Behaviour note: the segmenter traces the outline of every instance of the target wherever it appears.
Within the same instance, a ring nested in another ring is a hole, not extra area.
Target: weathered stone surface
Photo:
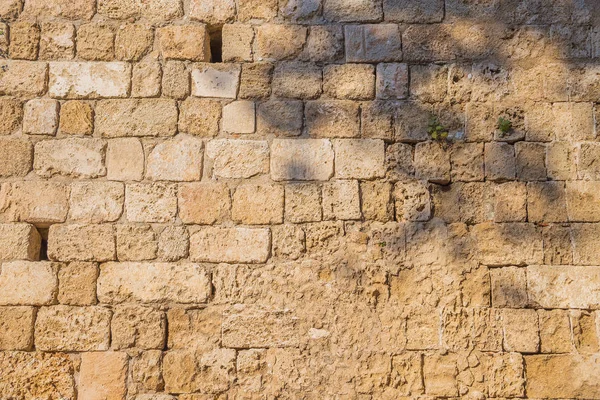
[[[75,182],[71,186],[69,217],[75,221],[87,223],[115,222],[122,214],[125,193],[123,184],[116,182]]]
[[[548,223],[566,222],[568,220],[567,215],[567,208],[565,188],[563,182],[529,182],[527,186],[527,210],[529,222]]]
[[[114,232],[112,226],[107,224],[95,225],[63,224],[51,226],[49,231],[48,246],[48,255],[50,259],[60,261],[107,261],[115,259],[116,254]]]
[[[203,137],[215,137],[219,132],[219,122],[221,119],[222,110],[220,102],[212,100],[189,98],[182,102],[180,106],[179,129],[180,132],[187,133]]]
[[[235,382],[235,364],[236,352],[232,349],[215,349],[205,353],[196,353],[189,351],[170,351],[165,354],[163,362],[163,374],[165,382],[165,390],[171,393],[182,393],[199,392],[213,394],[219,393],[227,390]]]
[[[34,23],[25,21],[20,21],[11,24],[10,31],[10,37],[9,54],[12,59],[36,60],[38,53],[38,48],[40,37],[40,27]]]
[[[330,141],[326,139],[274,139],[271,148],[271,176],[274,181],[291,180],[329,180],[333,175],[333,170],[334,154],[333,147]]]
[[[394,63],[382,63],[377,65],[376,97],[379,99],[405,99],[408,95],[408,68],[406,64]]]
[[[190,9],[189,13],[191,18],[211,25],[220,24],[230,21],[235,15],[235,0],[212,0],[208,1],[200,0],[192,0],[190,4]]]
[[[384,0],[383,5],[383,10],[386,21],[390,21],[406,23],[424,23],[441,22],[444,15],[444,0]]]
[[[75,100],[71,101],[67,101],[61,105],[59,130],[62,133],[78,135],[88,135],[92,134],[94,125],[93,121],[94,117],[94,112],[90,104],[80,101]]]
[[[171,226],[165,228],[160,234],[159,238],[158,257],[160,260],[169,261],[177,261],[187,257],[189,252],[189,234],[185,226]]]
[[[160,22],[172,20],[183,15],[183,6],[181,0],[153,0],[142,2],[138,0],[99,0],[97,8],[99,14],[116,19],[125,19],[142,17],[154,22]]]
[[[203,224],[210,225],[223,222],[230,214],[231,205],[231,201],[229,189],[226,185],[220,183],[204,182],[202,183],[194,183],[184,184],[179,187],[178,196],[179,216],[184,223],[191,224]]]
[[[395,185],[394,193],[396,217],[397,221],[426,221],[430,219],[431,215],[431,204],[430,195],[426,183],[421,181],[408,181],[406,182],[400,182]]]
[[[541,353],[566,353],[572,350],[571,335],[571,325],[568,313],[568,311],[562,310],[538,310],[539,325],[540,329]]]
[[[379,25],[349,25],[345,26],[345,36],[346,62],[393,62],[402,60],[401,37],[398,26],[394,24],[381,24]]]
[[[300,322],[290,310],[263,310],[239,305],[227,310],[224,314],[222,327],[223,343],[224,347],[235,348],[270,347],[293,347],[298,345],[301,341],[301,335],[299,329]]]
[[[385,145],[382,140],[372,139],[341,139],[334,140],[335,164],[336,177],[343,179],[371,179],[384,177],[385,171]]]
[[[151,184],[141,183],[127,185],[126,189],[125,206],[127,220],[131,222],[167,222],[172,221],[177,212],[177,203],[176,190],[175,186],[164,184]]]
[[[274,66],[268,62],[252,63],[246,63],[242,64],[242,68],[240,86],[238,96],[243,99],[265,98],[269,96],[271,92],[271,87],[270,87]]]
[[[250,101],[242,101],[233,102],[223,107],[223,117],[222,130],[229,133],[250,134],[255,132],[255,103]]]
[[[34,168],[37,174],[44,177],[51,177],[55,175],[59,175],[83,178],[94,178],[106,175],[106,168],[104,165],[104,160],[106,148],[106,144],[102,139],[82,138],[68,138],[57,140],[47,140],[39,142],[35,145],[35,151]]]
[[[209,227],[203,227],[191,232],[190,241],[190,258],[194,261],[236,263],[264,263],[269,258],[271,237],[269,229],[259,228],[231,228]]]
[[[295,223],[320,221],[322,217],[321,198],[321,190],[320,186],[313,184],[307,183],[305,184],[290,184],[285,186],[285,216],[286,222],[290,222]]]
[[[138,181],[142,179],[144,172],[145,159],[143,147],[139,139],[133,138],[121,138],[108,141],[106,156],[107,179],[119,181]]]
[[[132,74],[132,82],[131,97],[156,97],[160,95],[162,73],[161,66],[158,62],[146,61],[135,65]]]
[[[114,57],[114,50],[115,34],[112,26],[100,23],[90,23],[88,24],[81,25],[77,31],[77,53],[80,58],[85,60],[102,61],[111,61]]]
[[[68,399],[75,398],[76,392],[73,374],[75,369],[73,361],[68,354],[60,353],[30,352],[0,352],[0,368],[3,372],[3,378],[0,382],[0,396],[8,398],[46,398],[51,400]]]
[[[506,351],[513,351],[525,353],[537,353],[539,350],[539,345],[540,341],[539,337],[538,316],[535,310],[525,309],[504,309],[502,315],[504,335],[504,340],[503,344]]]
[[[60,304],[84,306],[87,305],[92,305],[96,303],[96,281],[98,273],[98,269],[96,263],[84,262],[72,262],[66,265],[61,265],[58,275],[59,287],[58,296],[58,300]]]
[[[22,121],[23,115],[22,103],[19,100],[11,98],[2,98],[0,101],[0,135],[7,135],[13,133],[20,125]]]
[[[42,30],[41,35],[39,53],[39,58],[46,60],[69,60],[73,58],[75,53],[75,28],[72,23],[62,22],[52,22],[46,22],[41,25]]]
[[[115,304],[132,302],[147,303],[162,303],[166,302],[179,303],[203,303],[207,301],[211,291],[210,276],[202,266],[195,264],[147,263],[107,263],[101,265],[98,280],[98,298],[100,302]]]
[[[54,100],[38,99],[27,101],[24,107],[23,126],[23,133],[42,135],[54,135],[58,126],[58,115],[59,105],[57,101]]]
[[[221,339],[221,327],[223,316],[223,308],[219,306],[200,309],[193,309],[173,308],[169,310],[167,315],[169,332],[168,337],[168,347],[171,349],[197,349],[205,351],[211,350],[219,346]]]
[[[597,396],[598,381],[600,374],[597,356],[567,355],[532,355],[524,357],[527,373],[527,392],[528,396],[540,398],[568,397],[573,398],[593,398]]]
[[[592,181],[568,181],[566,184],[566,211],[568,215],[568,220],[574,222],[596,222],[600,221],[600,182]]]
[[[30,351],[33,344],[33,327],[35,316],[34,307],[18,306],[13,307],[4,307],[0,308],[0,350],[19,350]]]
[[[0,205],[0,210],[5,217],[10,221],[21,221],[33,223],[41,227],[47,226],[48,224],[64,222],[66,219],[69,207],[69,187],[64,184],[56,182],[30,181],[16,182],[3,186],[3,192],[0,191]],[[44,196],[39,195],[44,192]]]
[[[314,99],[320,95],[322,88],[322,72],[320,67],[309,63],[285,62],[277,65],[274,70],[272,84],[272,91],[275,96],[283,98],[310,99]]]
[[[363,22],[376,21],[380,19],[382,15],[382,11],[381,2],[373,0],[353,0],[349,1],[335,0],[331,0],[326,3],[324,9],[324,15],[326,19],[331,21],[348,22],[358,21]]]
[[[51,62],[49,70],[49,96],[56,98],[92,98],[90,99],[118,97],[119,98],[128,96],[130,85],[131,67],[129,64],[120,62],[110,62],[106,63],[98,62]]]
[[[157,237],[151,226],[147,225],[124,225],[120,224],[116,226],[116,234],[117,258],[121,261],[132,261],[151,260],[156,258],[158,248]]]
[[[77,307],[61,305],[42,307],[38,312],[35,325],[35,341],[36,349],[43,351],[96,351],[107,350],[109,346],[111,311],[102,307]]]
[[[2,263],[2,270],[0,276],[0,304],[5,305],[33,305],[38,306],[50,304],[55,300],[58,283],[56,276],[57,265],[49,262],[38,262],[14,261]],[[14,289],[19,287],[19,291]]]
[[[286,25],[264,24],[257,27],[254,43],[254,53],[256,61],[283,60],[293,58],[299,54],[306,41],[307,33],[307,28],[299,25]]]
[[[198,64],[191,72],[192,88],[191,92],[193,96],[200,97],[236,98],[240,80],[240,66],[233,64]]]
[[[521,223],[500,224],[484,223],[475,226],[472,230],[479,257],[482,263],[489,265],[520,265],[540,263],[543,258],[541,233],[532,225]]]
[[[199,61],[210,61],[210,38],[205,25],[174,25],[160,28],[157,31],[158,46],[164,59],[186,60]]]
[[[113,399],[120,399],[124,398],[127,391],[126,381],[127,377],[128,357],[126,353],[118,352],[87,352],[82,354],[81,359],[80,372],[78,390],[78,395],[84,398],[92,400]]]
[[[494,268],[490,270],[492,297],[492,306],[500,308],[506,307],[515,308],[525,308],[528,304],[526,268],[512,267],[507,267],[503,268]]]
[[[164,386],[164,382],[162,376],[162,352],[159,350],[151,350],[147,351],[143,351],[139,356],[133,358],[130,369],[133,380],[144,388],[151,391],[161,390]],[[157,398],[151,397],[147,400],[173,400],[171,396],[163,395],[152,395],[138,395],[141,396],[160,396]],[[167,398],[162,397],[167,396]]]
[[[118,306],[113,311],[113,315],[111,321],[111,339],[112,347],[116,349],[134,348],[147,349],[163,349],[166,337],[166,318],[163,312],[148,307],[130,306]]]
[[[600,264],[598,251],[597,250],[600,239],[598,235],[600,228],[597,224],[571,224],[571,236],[570,241],[572,242],[573,254],[572,263],[576,265],[598,265]]]
[[[257,132],[261,134],[271,134],[282,137],[289,136],[300,136],[303,125],[303,105],[302,101],[296,100],[271,100],[259,103],[256,115],[257,123]]]
[[[233,194],[231,214],[233,221],[239,224],[250,225],[256,225],[277,224],[283,222],[284,200],[284,190],[282,186],[278,185],[254,185],[249,184],[238,186]]]
[[[322,193],[323,199],[323,219],[353,220],[352,219],[361,219],[359,187],[358,181],[352,180],[339,180],[324,184]]]
[[[450,181],[450,172],[451,168],[449,152],[440,144],[434,141],[428,141],[430,142],[418,143],[415,147],[414,163],[415,169],[415,176],[420,179],[427,180],[434,183],[445,184]]]
[[[115,43],[115,54],[117,59],[129,61],[137,61],[148,52],[152,45],[154,37],[152,28],[144,24],[127,24],[117,28]]]
[[[69,19],[89,19],[95,14],[95,1],[91,0],[78,0],[64,4],[49,2],[42,0],[26,0],[23,13],[27,15],[38,16],[46,16],[61,17]]]
[[[177,129],[177,109],[176,104],[173,100],[165,99],[147,99],[135,100],[131,99],[129,100],[110,100],[98,102],[95,109],[96,115],[95,121],[96,127],[96,133],[104,137],[145,136],[171,136],[175,134]]]
[[[307,102],[305,106],[305,121],[308,132],[311,137],[320,138],[347,138],[358,137],[360,133],[359,112],[358,104],[345,100],[330,101],[320,100]]]
[[[361,196],[361,204],[363,215],[365,219],[386,222],[393,219],[394,213],[394,204],[392,200],[392,184],[385,182],[361,182],[360,188]]]
[[[252,42],[254,38],[254,30],[251,25],[239,24],[224,24],[222,32],[223,39],[222,58],[225,62],[248,61],[253,61],[252,46]]]
[[[31,225],[23,223],[17,224],[0,224],[0,260],[35,260],[39,259],[41,238],[35,227]]]
[[[149,179],[157,181],[195,181],[200,180],[202,174],[203,148],[203,142],[196,138],[189,136],[179,135],[176,137],[165,141],[156,145],[152,151],[148,155],[146,171],[146,175]]]
[[[374,98],[375,94],[375,78],[374,69],[371,65],[355,64],[345,64],[341,65],[329,65],[324,68],[323,73],[323,90],[325,94],[331,97],[341,99],[350,99],[357,100]]]
[[[426,394],[436,396],[456,396],[458,393],[456,378],[458,374],[456,355],[452,354],[443,355],[435,354],[424,358],[423,369],[425,392]]]
[[[212,162],[213,175],[222,178],[249,178],[256,175],[268,173],[269,167],[269,150],[267,141],[252,140],[218,139],[207,142],[206,155]]]
[[[600,307],[600,267],[586,266],[534,266],[527,267],[527,277],[529,300],[532,305],[544,308],[582,308],[587,309]]]
[[[33,158],[33,146],[29,140],[14,138],[0,138],[0,177],[21,176],[27,175],[32,168]]]
[[[3,60],[0,64],[0,68],[3,72],[0,75],[0,94],[12,96],[42,96],[46,90],[46,81],[45,79],[48,67],[46,63],[39,62],[21,61]]]
[[[238,3],[238,18],[243,21],[254,20],[252,19],[265,20],[269,20],[273,18],[277,15],[277,1],[273,0],[240,0]]]
[[[527,217],[527,186],[525,183],[517,182],[506,182],[496,186],[495,192],[494,221],[497,222],[525,222]]]

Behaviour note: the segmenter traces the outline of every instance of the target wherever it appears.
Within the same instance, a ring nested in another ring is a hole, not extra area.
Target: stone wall
[[[600,111],[600,8],[594,0],[39,0],[0,0],[0,400],[112,400],[496,398],[600,398],[600,146],[597,123]]]

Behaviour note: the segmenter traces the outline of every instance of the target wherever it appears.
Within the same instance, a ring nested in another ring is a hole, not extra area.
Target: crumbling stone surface
[[[0,0],[0,400],[451,399],[600,399],[600,142],[600,13],[594,0]]]

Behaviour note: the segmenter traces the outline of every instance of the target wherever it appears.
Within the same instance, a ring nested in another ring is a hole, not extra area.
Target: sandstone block
[[[101,265],[98,280],[98,298],[100,302],[113,304],[137,302],[142,303],[203,303],[207,301],[211,293],[210,275],[203,267],[197,264],[145,263],[128,262],[130,263],[107,263]]]
[[[458,390],[456,379],[458,374],[457,363],[457,358],[455,354],[448,354],[444,355],[436,354],[424,357],[423,369],[425,392],[426,394],[436,396],[457,396]]]
[[[178,99],[182,99],[188,96],[190,91],[189,73],[184,62],[180,61],[168,61],[162,65],[162,94],[165,96]],[[190,102],[192,99],[188,99]]]
[[[383,14],[381,4],[382,3],[374,0],[353,0],[349,1],[335,0],[327,1],[324,7],[324,15],[327,20],[339,22],[352,22],[356,21],[361,22],[368,22],[380,20]]]
[[[37,262],[16,261],[3,263],[0,275],[0,305],[34,305],[38,306],[50,304],[55,300],[58,285],[57,276],[57,265],[49,262]]]
[[[76,20],[81,19],[87,20],[91,19],[94,14],[96,9],[96,5],[94,0],[78,0],[67,3],[58,3],[48,2],[44,0],[27,0],[23,12],[25,14],[40,17],[40,16],[49,17],[49,16],[60,17]]]
[[[20,126],[23,116],[22,104],[20,100],[9,98],[2,98],[0,101],[0,135],[7,135],[12,133]]]
[[[578,222],[596,222],[600,221],[600,182],[590,181],[568,181],[566,184],[566,204],[569,221]]]
[[[47,140],[36,143],[35,150],[34,168],[37,174],[43,177],[51,177],[56,175],[60,175],[81,178],[94,178],[106,175],[106,168],[104,165],[104,159],[106,147],[106,143],[100,139],[67,138],[58,140]]]
[[[96,132],[104,137],[147,136],[171,136],[175,134],[177,130],[177,109],[175,101],[167,99],[145,99],[135,100],[131,99],[129,100],[111,100],[101,101],[96,104]]]
[[[46,63],[23,61],[3,60],[0,63],[0,68],[3,72],[0,76],[0,95],[31,97],[39,96],[43,95],[46,90],[46,75],[48,67]]]
[[[345,220],[360,219],[362,215],[360,205],[359,186],[358,181],[352,180],[338,180],[324,184],[323,189],[323,219],[332,219]]]
[[[157,23],[172,20],[183,15],[183,6],[181,0],[151,0],[143,2],[136,0],[99,0],[97,8],[100,15],[115,19],[126,19],[143,17],[147,19],[151,22]]]
[[[398,1],[392,0],[384,0],[383,4],[383,8],[386,21],[406,23],[424,23],[441,22],[444,15],[444,2],[441,0],[402,0]]]
[[[119,98],[128,96],[130,85],[131,67],[128,63],[118,62],[51,62],[49,70],[49,96],[56,98],[64,98],[68,99],[77,98],[88,98],[92,99],[116,97]]]
[[[545,223],[560,222],[565,222],[568,220],[567,215],[567,204],[564,184],[561,182],[529,182],[527,186],[528,198],[527,210],[529,222],[541,222]]]
[[[185,226],[168,226],[160,234],[158,252],[158,259],[166,261],[176,261],[187,257],[189,249],[189,235]]]
[[[306,41],[307,35],[307,27],[296,25],[261,24],[256,29],[256,34],[254,42],[254,55],[256,61],[283,60],[295,58],[301,51]]]
[[[216,25],[228,22],[235,16],[235,0],[227,0],[223,1],[219,0],[211,0],[207,1],[199,0],[192,0],[189,7],[190,7],[189,13],[191,18],[205,23],[209,25]]]
[[[520,397],[525,395],[525,385],[523,359],[520,353],[507,353],[503,354],[496,354],[490,357],[486,363],[487,375],[489,380],[488,385],[488,391],[491,396]]]
[[[231,133],[247,134],[254,133],[255,129],[255,103],[251,101],[235,101],[224,106],[223,109],[223,118],[222,129],[224,132]]]
[[[372,139],[341,139],[334,140],[335,164],[336,177],[344,179],[369,179],[380,178],[385,175],[385,145],[382,140]]]
[[[152,260],[156,257],[158,246],[157,237],[151,226],[147,225],[122,225],[120,224],[116,226],[116,234],[117,258],[121,261],[131,261]]]
[[[285,259],[296,260],[302,256],[306,249],[305,241],[305,231],[300,227],[290,224],[273,226],[272,231],[272,252],[274,257],[280,257],[280,259]]]
[[[26,175],[32,170],[33,157],[33,146],[29,140],[16,138],[0,138],[0,176],[3,177],[18,176],[22,177]]]
[[[440,348],[440,316],[432,309],[428,307],[418,307],[407,316],[406,329],[406,348],[409,350],[431,350]]]
[[[396,355],[392,358],[392,365],[391,378],[392,386],[396,388],[398,395],[406,395],[421,394],[424,392],[422,372],[422,358],[420,354],[416,352],[407,352],[402,354]]]
[[[569,226],[551,225],[542,229],[544,246],[544,264],[564,265],[573,264],[573,248],[571,234],[571,230]]]
[[[44,351],[92,351],[107,350],[109,346],[111,310],[101,307],[76,307],[61,305],[42,307],[37,314],[35,329],[35,341],[36,349]]]
[[[503,337],[500,311],[494,309],[474,307],[472,308],[462,308],[455,311],[444,311],[442,315],[442,337],[444,348],[454,351],[459,351],[464,350],[471,351],[476,350],[498,352],[502,350],[502,341]]]
[[[80,26],[77,31],[77,55],[84,60],[103,61],[111,61],[114,57],[114,50],[115,34],[112,26],[101,23],[88,23]]]
[[[567,398],[592,398],[597,396],[596,388],[599,384],[600,368],[596,356],[570,355],[532,355],[524,357],[527,374],[527,392],[528,396],[540,398],[552,398],[556,397]]]
[[[490,270],[491,287],[492,295],[492,303],[493,307],[504,308],[524,308],[528,306],[527,289],[527,284],[526,269],[517,267],[507,267],[503,268],[494,268]]]
[[[329,180],[333,175],[333,168],[334,154],[333,147],[330,141],[325,139],[274,139],[272,144],[271,153],[271,176],[274,181],[291,180]]]
[[[199,61],[210,61],[210,39],[207,29],[205,25],[173,25],[160,28],[157,31],[158,46],[164,59],[186,60]]]
[[[254,30],[251,25],[233,24],[225,24],[222,29],[223,44],[222,53],[223,61],[228,62],[253,61],[252,44],[254,37]]]
[[[481,181],[484,177],[484,147],[482,143],[455,143],[450,150],[451,170],[451,176],[453,181]]]
[[[59,129],[61,133],[77,135],[92,135],[94,124],[94,112],[90,104],[81,101],[73,100],[62,104],[60,111],[60,120]]]
[[[0,260],[35,260],[39,259],[41,238],[38,232],[34,226],[23,223],[18,224],[0,224]]]
[[[181,393],[200,392],[214,394],[226,391],[234,384],[235,378],[235,364],[236,354],[235,350],[229,349],[216,349],[202,354],[189,351],[171,351],[166,353],[163,362],[163,372],[165,383],[165,390],[171,393]]]
[[[132,82],[131,97],[156,97],[160,95],[161,83],[162,76],[160,63],[151,61],[143,62],[134,65],[132,75]]]
[[[515,179],[516,169],[514,147],[507,143],[490,142],[485,144],[485,174],[487,179],[497,181],[510,180]]]
[[[394,191],[396,221],[428,221],[431,216],[431,203],[430,194],[426,183],[422,181],[408,181],[406,182],[400,182],[396,183]]]
[[[396,143],[387,146],[386,153],[386,157],[387,175],[390,180],[407,180],[414,177],[413,149],[410,144]]]
[[[202,151],[203,147],[203,142],[199,139],[183,135],[179,135],[176,137],[165,141],[155,146],[150,153],[147,160],[146,175],[149,179],[157,181],[196,181],[201,179],[203,155]]]
[[[364,63],[381,62],[393,62],[402,60],[401,36],[398,25],[392,24],[380,24],[378,25],[349,25],[345,26],[345,53],[347,62],[360,62]]]
[[[69,217],[75,221],[86,223],[92,223],[113,222],[119,219],[122,213],[124,200],[124,189],[123,184],[115,182],[75,182],[71,186]]]
[[[202,227],[191,233],[190,240],[190,257],[193,261],[208,262],[241,263],[264,263],[268,259],[270,251],[271,237],[269,229],[257,228],[234,228]]]
[[[406,64],[394,63],[382,63],[377,65],[376,97],[379,99],[405,99],[408,95],[408,68]]]
[[[577,174],[579,179],[596,180],[600,180],[600,168],[596,165],[596,161],[600,153],[600,146],[596,143],[582,143],[579,148],[579,160],[577,167]]]
[[[298,223],[307,222],[314,222],[322,220],[321,195],[321,187],[315,184],[305,183],[300,184],[290,184],[285,186],[285,216],[286,222]]]
[[[321,138],[342,137],[346,138],[351,137],[357,137],[360,135],[359,108],[355,102],[345,100],[329,101],[323,101],[320,100],[307,102],[305,108],[305,120],[310,137]]]
[[[546,160],[547,174],[550,179],[559,180],[573,180],[577,178],[577,164],[575,160],[577,150],[573,144],[566,142],[551,142],[546,147]],[[584,177],[586,175],[584,171]],[[587,175],[591,177],[592,175]]]
[[[447,184],[450,180],[450,172],[451,168],[450,159],[450,153],[441,145],[433,141],[427,141],[429,142],[418,143],[415,147],[414,163],[415,167],[415,176],[420,179],[427,180],[434,183]]]
[[[83,306],[88,305],[92,305],[96,303],[96,281],[98,273],[97,265],[93,263],[79,262],[72,262],[66,265],[61,265],[58,275],[59,287],[58,296],[58,300],[60,304]]]
[[[68,225],[52,225],[49,230],[48,249],[49,258],[53,260],[66,261],[106,261],[115,259],[115,245],[113,229],[111,225],[86,225],[70,224]]]
[[[596,224],[572,224],[571,240],[573,244],[573,264],[580,265],[599,265],[600,261],[597,249],[600,244],[600,235],[599,237],[600,227]]]
[[[271,92],[271,85],[272,75],[274,67],[271,63],[258,63],[252,64],[246,63],[242,65],[242,69],[238,96],[242,99],[248,99],[265,98],[269,96]]]
[[[265,184],[261,185],[245,184],[237,187],[233,195],[232,208],[231,212],[233,221],[240,224],[253,225],[279,224],[283,222],[284,200],[284,190],[282,186],[278,185]]]
[[[214,176],[222,178],[249,178],[256,175],[269,173],[269,150],[267,141],[251,140],[223,139],[219,139],[207,142],[206,155],[212,162],[212,172]]]
[[[30,351],[33,344],[33,327],[35,316],[34,307],[4,307],[0,308],[0,350],[19,350]]]
[[[143,147],[139,139],[135,138],[121,138],[108,141],[106,156],[107,180],[124,181],[140,181],[143,177],[145,160]]]
[[[240,66],[235,64],[199,64],[191,71],[192,89],[192,96],[201,97],[230,98],[236,99],[240,80]]]
[[[116,349],[134,348],[145,349],[163,349],[166,337],[166,318],[164,313],[158,310],[152,308],[133,305],[116,307],[111,321],[111,337],[112,347]]]
[[[203,351],[209,351],[218,347],[221,341],[221,328],[223,316],[223,308],[219,306],[213,307],[210,306],[202,309],[194,309],[172,308],[168,311],[167,315],[169,332],[168,335],[168,347],[171,349],[197,349]]]
[[[63,184],[53,182],[31,181],[15,182],[4,186],[6,192],[1,193],[4,197],[5,203],[2,207],[2,211],[8,220],[13,221],[21,221],[34,223],[42,227],[53,223],[64,222],[67,216],[68,211],[69,187]],[[45,196],[40,196],[41,192]]]
[[[238,18],[243,21],[247,21],[255,19],[268,21],[277,16],[277,0],[266,0],[262,1],[256,0],[240,0],[238,3]]]
[[[187,224],[204,224],[211,225],[215,223],[222,223],[230,215],[231,202],[229,189],[225,184],[208,182],[210,183],[192,183],[180,185],[178,192],[179,215],[182,221]]]
[[[51,399],[68,398],[75,398],[76,394],[75,384],[73,379],[74,367],[72,359],[68,354],[60,353],[28,352],[1,352],[0,357],[0,367],[4,372],[0,392],[3,396],[17,398],[41,398],[46,397]]]
[[[546,180],[547,176],[546,169],[546,159],[545,161],[546,149],[545,144],[524,142],[519,142],[515,144],[516,160],[516,174],[518,179],[525,181]]]
[[[408,143],[415,143],[425,141],[430,139],[427,129],[431,116],[429,111],[422,103],[410,101],[408,102],[397,102],[395,108],[394,113],[394,122],[393,126],[396,140]]]
[[[528,266],[527,271],[529,302],[533,305],[544,308],[598,308],[600,303],[600,268],[584,266]]]
[[[540,331],[541,353],[566,353],[572,351],[571,334],[571,326],[568,312],[563,310],[538,310],[539,325]]]
[[[322,72],[321,68],[315,65],[309,63],[287,62],[276,64],[274,71],[272,83],[272,91],[275,96],[284,98],[313,99],[317,97],[321,94],[322,80]]]
[[[393,220],[394,212],[394,204],[391,199],[392,185],[386,182],[361,182],[360,188],[362,209],[365,219],[385,222]]]
[[[118,60],[131,61],[138,61],[151,49],[154,39],[153,30],[151,27],[141,24],[127,24],[117,28],[115,43],[115,55]]]
[[[161,390],[164,386],[164,382],[162,376],[162,352],[159,350],[142,351],[139,356],[133,358],[131,366],[131,374],[134,381],[146,389],[154,391]],[[140,396],[153,396],[146,400],[174,400],[172,396],[164,395],[151,394],[147,395],[138,395],[138,400]]]
[[[23,0],[6,0],[1,3],[0,8],[0,17],[4,20],[11,21],[17,19],[22,10],[23,4]]]
[[[222,326],[222,338],[224,347],[235,348],[270,347],[294,347],[299,345],[301,341],[301,336],[298,319],[290,310],[265,310],[239,305],[227,310],[224,314]]]
[[[217,101],[211,100],[189,98],[181,103],[179,121],[179,131],[185,133],[191,134],[203,137],[215,137],[219,132],[219,122],[221,119],[222,110],[221,103]]]
[[[260,103],[256,114],[257,124],[257,133],[262,134],[280,136],[300,136],[303,125],[303,105],[302,101],[296,100],[270,100]]]
[[[479,258],[482,263],[488,265],[526,265],[540,263],[543,258],[541,234],[535,226],[523,223],[513,223],[501,224],[485,223],[474,226],[472,231],[479,255]]]
[[[81,359],[78,390],[78,395],[88,400],[121,399],[125,398],[127,390],[126,382],[127,380],[128,358],[127,354],[123,352],[87,352],[82,354]]]
[[[449,74],[448,67],[444,65],[427,64],[425,65],[411,65],[410,72],[411,79],[410,86],[410,92],[411,96],[423,102],[440,102],[444,100],[448,91],[448,76]],[[474,137],[479,128],[476,123],[471,122]],[[482,123],[475,118],[472,118],[477,122]]]
[[[312,25],[310,31],[310,33],[307,40],[302,58],[314,62],[334,62],[339,61],[344,57],[343,32],[343,27],[338,25]]]
[[[376,100],[371,102],[366,102],[361,105],[361,129],[362,137],[374,139],[386,139],[390,140],[394,137],[393,122],[394,109],[398,106],[398,103],[385,101]]]
[[[552,121],[557,121],[553,128],[555,138],[559,141],[575,141],[594,140],[594,125],[593,110],[590,103],[559,102],[552,104]]]
[[[527,218],[527,187],[525,183],[519,182],[506,182],[496,186],[494,196],[495,200],[494,211],[494,222],[525,222]]]
[[[38,25],[34,23],[25,21],[22,21],[11,24],[10,29],[10,43],[9,50],[10,58],[15,59],[35,60],[38,55],[38,47],[40,39],[40,29]]]
[[[176,190],[175,186],[159,183],[153,184],[133,184],[127,185],[126,190],[125,205],[127,220],[131,222],[171,222],[177,213],[177,203]]]
[[[344,64],[340,65],[329,65],[324,68],[323,75],[323,89],[326,95],[333,98],[359,100],[372,99],[375,95],[375,80],[374,67],[370,65],[356,64]]]
[[[539,351],[539,345],[540,341],[539,337],[538,316],[535,310],[527,309],[504,309],[502,314],[504,337],[504,350],[526,353],[535,353]]]

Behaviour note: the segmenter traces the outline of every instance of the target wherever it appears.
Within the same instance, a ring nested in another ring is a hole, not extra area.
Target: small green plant
[[[499,117],[497,125],[497,127],[503,135],[507,134],[512,130],[513,126],[512,122],[509,120],[503,117]]]
[[[445,128],[438,118],[434,116],[430,119],[428,127],[428,132],[433,140],[442,141],[448,140],[449,132],[447,128]]]

